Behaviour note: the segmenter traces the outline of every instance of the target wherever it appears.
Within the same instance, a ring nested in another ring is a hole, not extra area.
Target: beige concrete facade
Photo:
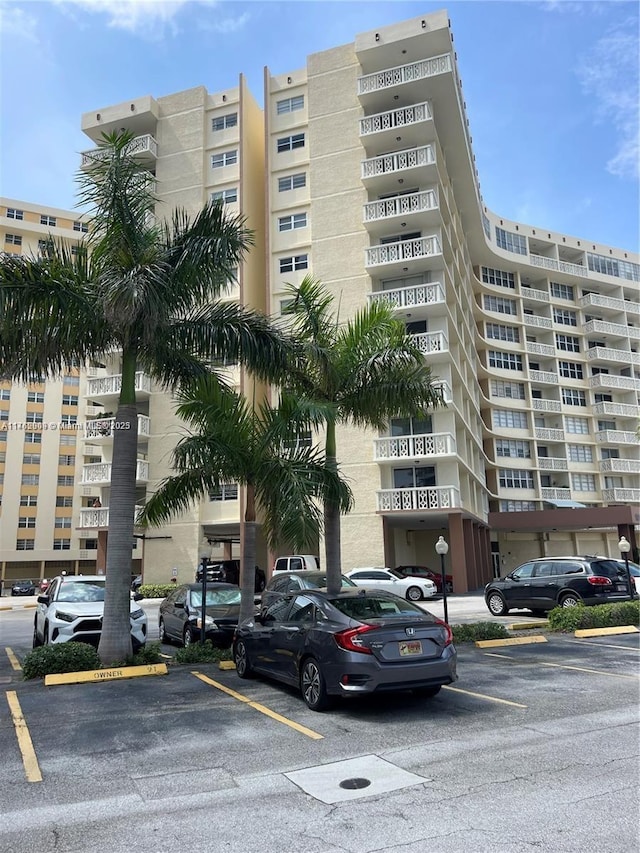
[[[257,241],[228,296],[279,317],[287,286],[310,273],[331,289],[345,321],[374,299],[390,300],[442,384],[447,405],[420,422],[397,419],[381,434],[345,426],[338,431],[338,460],[355,493],[355,510],[342,521],[342,566],[421,564],[438,568],[434,542],[443,534],[451,546],[447,561],[458,592],[470,589],[536,555],[591,552],[617,556],[617,540],[624,533],[636,548],[640,498],[638,423],[640,384],[640,268],[637,254],[506,219],[489,211],[482,199],[447,15],[441,12],[355,35],[354,42],[309,56],[305,67],[279,76],[264,70],[263,110],[249,93],[242,75],[237,88],[211,94],[201,87],[160,98],[145,97],[83,115],[82,128],[96,142],[103,131],[125,126],[138,134],[141,165],[155,175],[160,218],[179,205],[194,213],[214,193],[223,193],[230,211],[246,216]],[[201,555],[237,556],[243,492],[230,486],[143,542],[145,579],[166,580],[175,565],[180,579],[189,579]],[[149,478],[140,484],[141,498],[169,473],[170,452],[180,432],[169,397],[152,389],[140,398],[149,433],[141,447]],[[600,525],[594,519],[593,507],[608,507]],[[260,564],[267,567],[272,558],[261,545]],[[119,371],[116,361],[98,372]],[[242,375],[234,381],[248,393]],[[14,225],[2,219],[5,234]]]

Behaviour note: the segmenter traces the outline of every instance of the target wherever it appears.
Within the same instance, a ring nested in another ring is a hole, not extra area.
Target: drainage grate
[[[352,790],[365,788],[371,785],[371,780],[364,778],[351,778],[341,781],[339,784],[340,788]]]

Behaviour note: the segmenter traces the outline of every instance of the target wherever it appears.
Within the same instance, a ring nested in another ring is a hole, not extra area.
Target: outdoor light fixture
[[[446,588],[445,560],[445,556],[448,552],[449,546],[443,536],[440,536],[435,546],[436,553],[440,556],[441,566],[441,577],[443,601],[444,621],[448,623],[447,589]]]
[[[634,588],[629,566],[629,560],[628,556],[631,546],[626,537],[622,536],[618,543],[618,547],[623,557],[625,564],[628,586],[630,600],[633,600],[634,596]]]

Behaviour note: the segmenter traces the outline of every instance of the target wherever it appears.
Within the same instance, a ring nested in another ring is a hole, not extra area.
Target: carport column
[[[482,558],[482,565],[483,569],[482,576],[482,585],[492,580],[493,576],[493,567],[491,555],[491,549],[490,532],[488,527],[482,526],[480,529],[481,536]]]
[[[480,527],[477,522],[473,522],[472,529],[473,533],[474,555],[474,561],[473,584],[472,589],[479,589],[482,585],[482,578],[483,574],[482,569],[482,543],[480,533]]]
[[[454,592],[459,593],[467,592],[469,589],[466,570],[465,542],[462,517],[459,513],[454,514],[450,514],[448,518],[449,530],[449,542],[450,548],[448,559],[447,573],[451,573],[453,577],[453,582]]]
[[[107,530],[98,530],[96,562],[96,574],[105,574],[106,570],[106,562],[107,550],[108,534]]]

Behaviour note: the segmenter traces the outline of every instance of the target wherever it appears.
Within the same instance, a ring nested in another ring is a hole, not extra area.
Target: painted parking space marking
[[[22,668],[15,654],[11,648],[7,647],[6,646],[5,651],[13,669],[16,671],[22,671]]]
[[[591,642],[587,641],[582,641],[580,642],[573,642],[574,645],[590,645],[598,647],[602,647],[618,649],[635,652],[640,652],[640,646],[627,646],[608,643]]]
[[[250,707],[312,739],[318,740],[324,738],[324,736],[308,728],[273,711],[260,703],[256,702],[226,686],[196,671],[192,671],[192,675],[223,692],[235,699],[246,704]]]
[[[16,691],[7,691],[6,695],[20,750],[27,780],[29,782],[42,782],[42,776],[31,738],[17,695]]]
[[[519,662],[523,665],[544,666],[554,668],[559,668],[587,673],[612,677],[633,679],[638,680],[639,675],[633,674],[629,674],[615,673],[587,668],[541,661],[534,661],[515,658],[511,655],[495,653],[485,653],[485,656],[501,658]]]
[[[515,707],[526,709],[529,706],[500,698],[466,690],[448,685],[444,685],[443,689],[490,701]]]

